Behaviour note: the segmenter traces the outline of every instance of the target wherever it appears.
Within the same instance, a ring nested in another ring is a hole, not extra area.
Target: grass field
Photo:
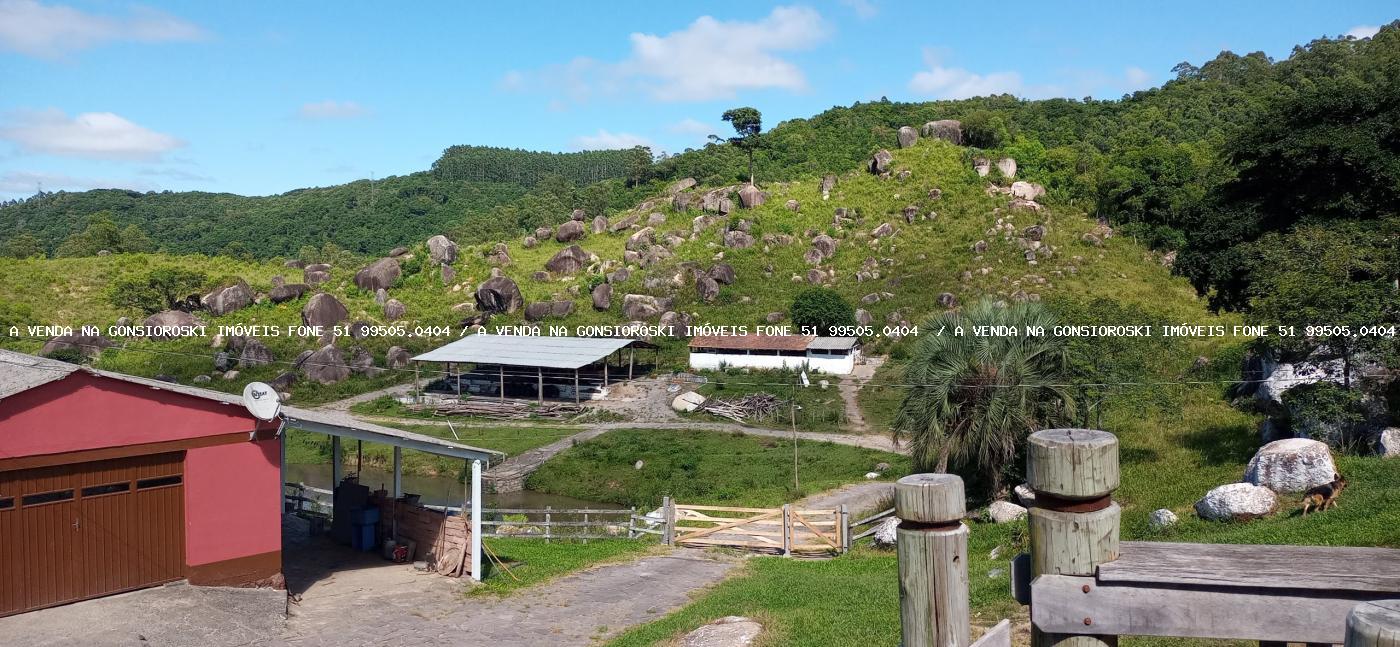
[[[743,506],[774,506],[860,479],[881,461],[891,465],[887,479],[909,472],[908,458],[890,453],[836,444],[801,441],[798,445],[800,490],[792,487],[793,447],[790,440],[705,431],[645,430],[614,430],[567,450],[547,462],[527,480],[528,489],[649,509],[658,505],[666,494],[683,503]]]
[[[649,553],[660,552],[665,549],[653,540],[635,540],[619,539],[593,540],[586,544],[578,541],[554,541],[547,544],[543,540],[494,537],[484,539],[484,544],[496,558],[505,563],[505,568],[499,567],[493,559],[483,559],[485,577],[480,585],[469,589],[469,595],[507,595],[524,588],[540,584],[560,576],[589,567],[639,557]]]

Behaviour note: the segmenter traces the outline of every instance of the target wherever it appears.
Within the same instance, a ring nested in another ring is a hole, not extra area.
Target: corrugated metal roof
[[[528,336],[478,334],[465,337],[413,358],[419,361],[493,364],[570,369],[577,369],[601,360],[610,354],[633,344],[636,340],[625,338],[599,338],[552,336]]]
[[[702,347],[735,350],[776,350],[799,351],[805,350],[814,337],[799,335],[729,335],[725,336],[699,336],[692,338],[689,347],[694,348]]]
[[[505,456],[502,452],[474,447],[436,437],[384,426],[360,420],[345,411],[325,410],[313,410],[284,406],[280,409],[282,417],[288,426],[315,432],[344,436],[394,445],[441,455],[492,462]]]
[[[858,338],[854,337],[817,337],[808,345],[808,349],[815,350],[848,350],[852,348],[856,345]]]
[[[80,368],[76,365],[8,350],[0,350],[0,399],[8,397],[65,377]]]

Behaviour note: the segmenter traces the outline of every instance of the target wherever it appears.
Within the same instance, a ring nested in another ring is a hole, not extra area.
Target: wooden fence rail
[[[1029,510],[1030,552],[1013,560],[1012,587],[1015,599],[1031,605],[1032,647],[1113,647],[1121,635],[1256,640],[1263,647],[1279,647],[1288,642],[1355,647],[1400,647],[1400,549],[1300,546],[1228,545],[1119,542],[1119,506],[1111,498],[1119,483],[1117,438],[1101,430],[1052,428],[1031,434],[1027,454],[1027,479],[1038,503]],[[969,643],[966,543],[962,481],[953,475],[921,474],[905,477],[895,484],[902,629],[904,647],[966,647]],[[1009,636],[1002,623],[972,644],[1009,646]]]
[[[625,509],[555,508],[548,506],[544,508],[483,508],[482,537],[504,537],[538,539],[548,542],[559,539],[577,539],[586,542],[591,539],[637,539],[649,536],[664,536],[664,529],[655,528],[659,520],[637,514],[636,508]],[[505,515],[525,515],[525,520],[506,520]]]

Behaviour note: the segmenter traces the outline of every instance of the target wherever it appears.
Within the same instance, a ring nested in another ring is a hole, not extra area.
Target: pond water
[[[572,509],[620,509],[624,506],[526,490],[517,492],[489,494],[484,495],[485,508],[543,508],[547,506]],[[440,476],[426,476],[403,474],[403,492],[421,495],[420,503],[432,506],[461,506],[465,497],[465,484],[452,477]],[[331,464],[286,464],[285,481],[292,483],[300,482],[313,487],[329,490],[332,482]],[[365,467],[361,472],[361,482],[374,490],[382,488],[387,490],[392,487],[392,475],[389,471]]]

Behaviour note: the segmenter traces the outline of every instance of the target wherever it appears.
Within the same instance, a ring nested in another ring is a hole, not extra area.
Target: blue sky
[[[768,124],[870,99],[919,100],[1008,92],[1023,96],[1111,97],[1164,82],[1178,61],[1203,62],[1224,49],[1286,57],[1292,46],[1325,35],[1366,34],[1397,17],[1396,5],[1381,2],[951,3],[844,0],[792,4],[615,2],[581,3],[164,2],[0,0],[0,198],[30,195],[41,181],[45,190],[119,187],[266,194],[423,170],[450,144],[477,144],[560,151],[645,144],[670,153],[703,144],[706,134],[726,131],[717,116],[730,106],[755,105]]]

